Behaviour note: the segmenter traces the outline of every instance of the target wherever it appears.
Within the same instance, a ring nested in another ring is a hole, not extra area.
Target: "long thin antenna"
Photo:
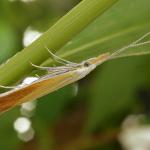
[[[145,34],[137,40],[126,46],[118,50],[110,55],[110,59],[112,59],[119,54],[128,49],[134,47],[138,47],[143,45],[150,44],[150,41],[147,41],[139,43],[141,41],[145,38],[150,35],[150,32],[149,32]]]
[[[144,35],[134,42],[132,43],[135,44],[139,42],[145,38],[149,35],[150,35],[150,32],[149,32],[145,34]]]

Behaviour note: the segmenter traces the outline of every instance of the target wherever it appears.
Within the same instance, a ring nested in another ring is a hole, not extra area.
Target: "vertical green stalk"
[[[37,64],[41,64],[43,61],[49,57],[48,53],[45,48],[44,46],[47,46],[50,50],[54,52],[61,48],[64,45],[70,40],[77,34],[81,31],[90,23],[107,9],[118,0],[84,0],[81,2],[68,13],[57,22],[47,31],[38,39],[30,45],[10,59],[9,60],[8,62],[0,66],[0,84],[3,85],[9,84],[18,80],[33,70],[33,68],[30,64],[30,62]]]

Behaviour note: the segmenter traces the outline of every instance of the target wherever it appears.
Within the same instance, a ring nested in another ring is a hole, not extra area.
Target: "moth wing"
[[[27,85],[23,87],[17,88],[19,89],[14,89],[10,91],[0,94],[0,113],[6,111],[15,106],[19,104],[21,104],[28,101],[34,100],[43,96],[54,91],[55,91],[60,88],[73,82],[74,82],[75,78],[76,78],[76,74],[71,72],[67,72],[69,73],[62,74],[51,78],[48,77],[42,80],[36,81],[33,83],[29,85]]]

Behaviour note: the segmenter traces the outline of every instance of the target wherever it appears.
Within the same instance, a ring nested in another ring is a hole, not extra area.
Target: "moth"
[[[15,87],[12,87],[0,86],[2,88],[12,88],[12,89],[4,93],[0,94],[0,114],[18,105],[28,101],[34,100],[48,94],[57,90],[67,85],[75,82],[83,78],[93,70],[99,65],[117,56],[122,52],[129,48],[144,45],[150,43],[150,41],[142,42],[140,44],[140,41],[150,34],[150,32],[148,32],[137,40],[111,54],[109,53],[104,53],[96,57],[91,58],[83,61],[80,63],[76,63],[62,59],[54,54],[46,47],[47,49],[54,59],[63,64],[63,66],[51,67],[43,67],[32,64],[32,66],[37,68],[40,69],[45,70],[49,73],[41,77],[35,78],[30,82],[28,83],[21,84]]]

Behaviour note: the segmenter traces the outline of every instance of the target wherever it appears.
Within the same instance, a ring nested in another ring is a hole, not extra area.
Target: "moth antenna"
[[[150,35],[150,32],[149,32],[145,34],[144,35],[134,42],[132,43],[135,44],[136,44],[142,40],[149,35]]]
[[[150,43],[150,41],[145,41],[145,42],[134,44],[133,43],[133,47],[137,47],[148,44]]]
[[[137,40],[126,46],[118,50],[110,55],[110,59],[111,59],[115,58],[113,57],[123,52],[128,49],[133,47],[137,47],[148,44],[150,43],[150,41],[147,41],[139,43],[139,42],[145,38],[149,35],[150,35],[150,32],[149,32],[145,34]]]
[[[65,64],[65,65],[68,64],[76,64],[76,63],[63,59],[59,57],[50,51],[48,47],[45,46],[45,47],[49,53],[53,56],[54,59],[60,63]]]

